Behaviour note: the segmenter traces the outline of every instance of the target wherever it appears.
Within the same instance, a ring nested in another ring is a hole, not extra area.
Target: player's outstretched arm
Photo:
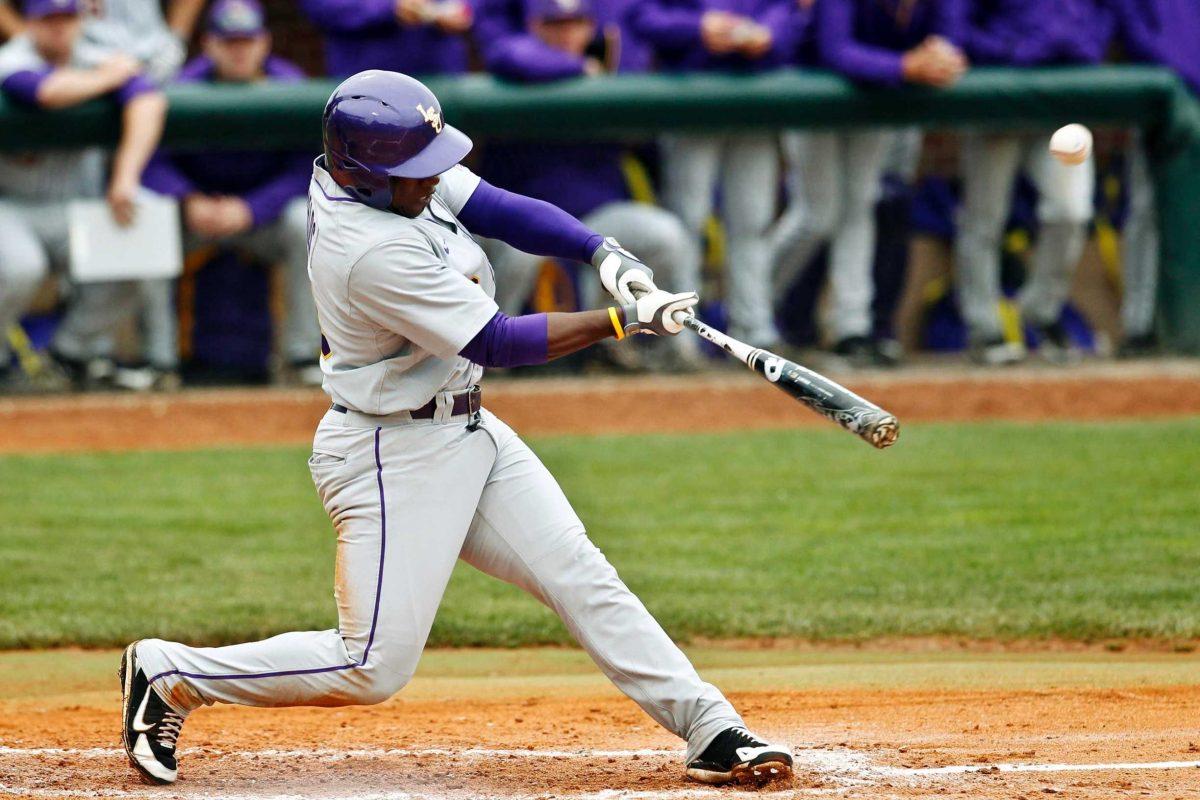
[[[623,307],[578,312],[538,314],[510,317],[499,311],[460,352],[461,356],[485,367],[508,367],[536,365],[568,355],[609,337],[622,339],[629,335],[642,332],[663,335],[676,335],[682,327],[672,319],[675,312],[691,308],[698,300],[695,293],[671,294],[658,289]]]
[[[518,249],[532,254],[592,263],[599,271],[605,289],[623,306],[635,301],[635,293],[656,290],[651,269],[612,239],[606,239],[563,210],[547,202],[504,190],[481,180],[457,216],[474,233],[485,237],[498,239]]]

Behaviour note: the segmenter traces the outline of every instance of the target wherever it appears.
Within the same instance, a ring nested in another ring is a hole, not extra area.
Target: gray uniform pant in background
[[[66,203],[32,203],[0,199],[0,365],[7,363],[9,356],[6,332],[28,309],[38,289],[53,268],[65,272],[68,262],[69,236]],[[60,324],[52,344],[55,350],[70,358],[81,360],[108,353],[101,351],[110,346],[115,330],[137,308],[138,296],[136,283],[123,281],[74,284],[66,315]]]
[[[962,145],[963,198],[956,249],[956,265],[960,307],[974,340],[985,340],[1002,334],[998,305],[1001,298],[1000,275],[1001,239],[1010,211],[1016,174],[1022,169],[1040,192],[1037,214],[1041,226],[1031,264],[1031,274],[1022,291],[1019,304],[1026,320],[1036,324],[1049,324],[1058,320],[1069,293],[1072,276],[1086,243],[1087,225],[1093,214],[1095,167],[1092,158],[1080,166],[1066,166],[1049,154],[1049,136],[1008,134],[990,135],[973,133],[964,135]]]
[[[775,265],[774,294],[779,299],[826,242],[830,243],[829,270],[830,296],[827,325],[834,341],[853,336],[869,336],[871,329],[871,305],[874,294],[872,272],[876,242],[875,207],[878,200],[885,158],[892,135],[886,131],[875,130],[849,133],[784,133],[781,138],[788,169],[789,205],[771,233],[770,245]]]
[[[205,245],[215,244],[241,249],[271,265],[279,265],[283,281],[286,315],[276,349],[287,362],[314,361],[319,358],[320,337],[319,326],[307,272],[307,211],[305,198],[296,198],[287,205],[278,219],[242,234],[216,240],[188,235],[185,246],[189,251]],[[142,281],[144,345],[145,359],[157,368],[171,369],[177,367],[179,358],[177,309],[173,296],[174,280]]]
[[[590,228],[607,237],[613,237],[654,271],[656,284],[670,291],[699,290],[699,250],[696,242],[676,216],[658,207],[638,202],[610,202],[585,215],[581,221]],[[481,243],[496,273],[497,301],[501,311],[509,315],[520,314],[532,291],[544,257],[525,253],[499,240],[483,239]],[[581,270],[578,281],[580,308],[597,308],[603,300],[598,275],[594,269]]]
[[[774,323],[771,284],[771,255],[766,235],[775,215],[779,166],[777,139],[769,134],[732,134],[715,136],[669,135],[661,137],[664,205],[680,217],[700,248],[706,222],[713,209],[715,192],[719,184],[721,195],[721,215],[727,238],[726,277],[725,287],[730,334],[755,346],[773,346],[779,339]]]
[[[338,629],[284,634],[263,641],[217,648],[195,648],[159,640],[145,640],[137,647],[141,664],[166,701],[180,713],[214,701],[259,706],[338,706],[381,702],[400,690],[413,675],[453,567],[459,557],[481,571],[522,588],[558,614],[570,632],[609,678],[662,726],[688,741],[688,758],[694,758],[723,728],[744,723],[721,693],[702,679],[591,541],[553,476],[507,425],[485,410],[481,429],[468,431],[461,417],[448,422],[402,421],[330,410],[317,428],[310,467],[318,493],[338,535],[334,592],[339,614]]]
[[[1142,135],[1139,131],[1134,134],[1128,153],[1128,192],[1129,208],[1122,241],[1123,281],[1124,285],[1121,311],[1124,336],[1131,337],[1152,333],[1157,299],[1160,239],[1154,183]]]

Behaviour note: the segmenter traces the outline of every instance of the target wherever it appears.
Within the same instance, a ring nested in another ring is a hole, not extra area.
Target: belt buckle
[[[468,419],[467,430],[474,431],[478,429],[482,423],[481,410],[481,397],[482,391],[480,386],[477,384],[471,387],[467,394],[468,410]]]

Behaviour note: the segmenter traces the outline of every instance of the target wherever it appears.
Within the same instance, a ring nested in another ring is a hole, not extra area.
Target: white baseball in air
[[[1062,163],[1068,165],[1081,165],[1089,159],[1093,145],[1093,136],[1090,130],[1082,124],[1072,123],[1061,128],[1054,133],[1050,142],[1050,153]]]

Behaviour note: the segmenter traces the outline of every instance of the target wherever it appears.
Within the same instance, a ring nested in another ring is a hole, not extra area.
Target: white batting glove
[[[615,300],[623,305],[636,303],[637,295],[658,290],[653,281],[653,271],[646,265],[626,250],[612,237],[608,237],[593,253],[591,262],[598,270],[603,286]]]
[[[693,308],[698,302],[698,296],[695,292],[671,293],[659,289],[655,289],[649,293],[642,296],[634,302],[623,307],[625,321],[624,330],[627,335],[637,333],[648,333],[656,335],[677,335],[683,328],[682,324],[674,320],[674,314],[679,311],[693,313]]]

